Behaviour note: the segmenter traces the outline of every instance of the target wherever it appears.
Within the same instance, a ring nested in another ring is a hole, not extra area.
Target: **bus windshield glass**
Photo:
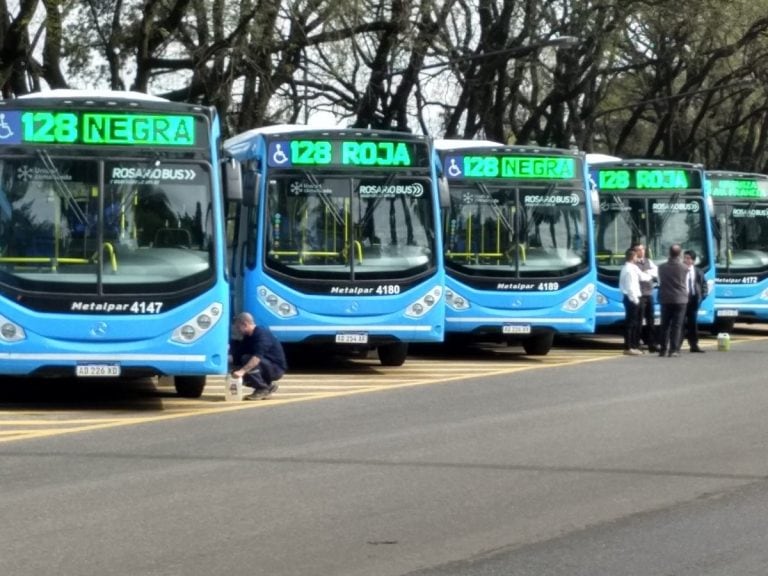
[[[715,208],[715,219],[714,232],[718,275],[752,275],[765,273],[768,268],[768,177],[760,174],[735,174],[715,171],[707,174],[707,180]]]
[[[430,182],[428,176],[416,176],[412,173],[381,173],[363,177],[359,175],[326,175],[301,171],[284,172],[270,180],[266,207],[265,250],[265,268],[293,277],[335,280],[350,279],[404,278],[433,269],[435,265],[435,241]]]
[[[213,228],[210,166],[206,163],[168,162],[127,159],[100,160],[96,153],[89,159],[53,156],[40,149],[31,155],[7,157],[0,161],[0,285],[44,293],[115,294],[171,293],[213,278]]]
[[[450,188],[450,207],[447,213],[444,230],[446,267],[469,275],[493,277],[561,277],[587,269],[589,265],[585,194],[583,188],[575,187],[573,181],[564,181],[557,183],[520,183],[499,185],[499,180],[484,182],[454,182]]]
[[[707,244],[706,212],[701,195],[683,194],[677,191],[655,191],[651,193],[600,193],[601,210],[596,229],[597,240],[596,245],[599,274],[617,277],[624,262],[625,251],[638,239],[645,242],[647,256],[658,263],[666,260],[669,248],[672,244],[679,243],[687,250],[692,248],[698,255],[697,265],[705,268],[709,266]]]

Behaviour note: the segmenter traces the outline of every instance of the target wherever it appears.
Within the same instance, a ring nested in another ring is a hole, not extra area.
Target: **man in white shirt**
[[[695,250],[686,250],[684,253],[684,263],[688,269],[687,285],[688,289],[688,301],[686,308],[684,326],[684,334],[687,338],[690,346],[691,353],[704,353],[705,351],[699,346],[698,321],[698,312],[702,301],[707,295],[707,284],[703,273],[695,264],[697,256]]]
[[[640,303],[639,305],[640,309],[641,339],[648,348],[649,353],[658,352],[656,328],[655,321],[654,283],[651,281],[640,281],[641,292]],[[657,267],[653,261],[647,257],[644,242],[638,241],[631,246],[637,252],[637,259],[636,263],[641,270],[651,275],[654,280],[658,276]]]
[[[639,268],[637,264],[637,253],[635,249],[631,248],[625,252],[625,262],[620,272],[619,281],[619,288],[624,296],[623,301],[625,309],[624,344],[624,355],[641,355],[640,344],[641,318],[640,314],[641,282],[651,281],[653,277]]]

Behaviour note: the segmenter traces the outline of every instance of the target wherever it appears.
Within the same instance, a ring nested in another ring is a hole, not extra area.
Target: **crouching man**
[[[243,339],[231,341],[231,353],[235,369],[231,372],[233,376],[243,378],[243,385],[254,389],[253,393],[244,398],[248,400],[263,400],[269,398],[278,388],[277,381],[283,376],[287,369],[286,359],[282,345],[268,328],[257,326],[251,313],[243,312],[234,317],[234,328],[241,335]]]

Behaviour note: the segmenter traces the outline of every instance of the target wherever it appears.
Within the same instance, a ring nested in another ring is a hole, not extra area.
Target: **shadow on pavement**
[[[142,410],[163,410],[162,398],[169,395],[158,391],[155,379],[148,378],[136,379],[72,379],[68,378],[54,379],[28,378],[4,376],[0,378],[0,409],[11,409],[60,410],[64,409],[133,411]]]

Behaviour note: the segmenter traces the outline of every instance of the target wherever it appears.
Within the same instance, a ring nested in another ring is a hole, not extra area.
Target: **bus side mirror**
[[[243,201],[243,195],[242,173],[240,167],[240,163],[234,159],[230,159],[222,162],[223,174],[222,184],[224,188],[224,195],[227,200],[232,201]]]
[[[441,209],[446,209],[450,208],[450,193],[449,186],[446,176],[440,176],[438,180],[438,190],[440,205]]]
[[[253,167],[249,166],[245,173],[243,185],[243,205],[247,207],[255,207],[259,203],[257,202],[260,186],[261,176],[257,170]]]
[[[594,179],[593,179],[591,175],[588,178],[589,201],[590,201],[593,216],[597,216],[600,215],[601,211],[600,201],[598,189]]]
[[[595,187],[591,187],[589,197],[590,195],[590,200],[592,211],[593,216],[598,216],[601,212],[601,208],[599,196],[597,189]]]

